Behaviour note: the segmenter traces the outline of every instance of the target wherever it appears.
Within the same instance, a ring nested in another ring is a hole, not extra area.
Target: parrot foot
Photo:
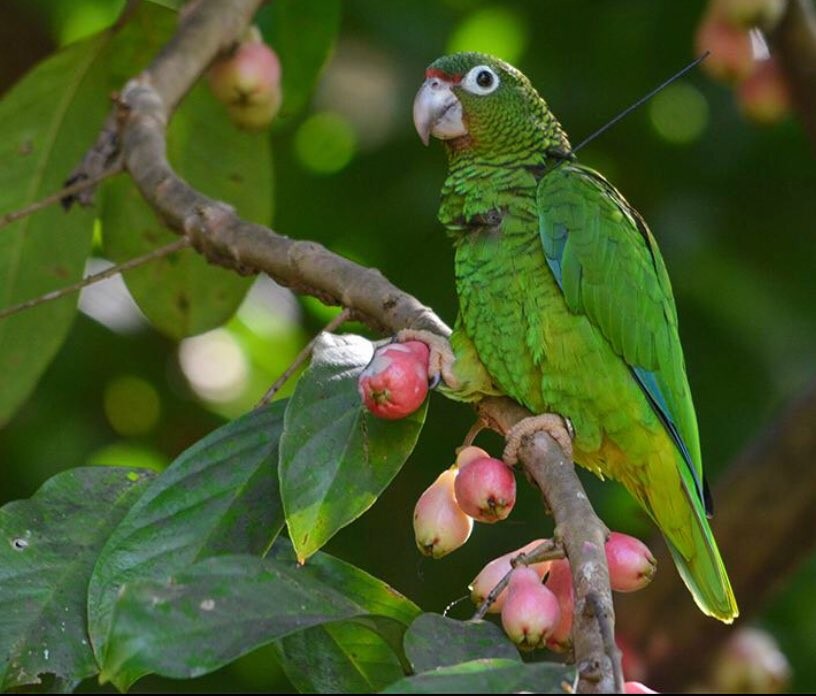
[[[574,429],[570,420],[557,414],[549,413],[525,418],[515,425],[507,434],[506,439],[507,443],[503,453],[503,458],[506,463],[511,466],[515,465],[518,460],[518,452],[524,438],[537,432],[543,431],[550,435],[560,446],[569,460],[573,461],[573,451],[572,440],[574,436]]]
[[[451,390],[457,390],[460,386],[460,382],[453,372],[453,366],[455,358],[448,339],[429,331],[421,330],[406,329],[398,332],[396,338],[397,342],[420,341],[428,346],[430,353],[428,371],[429,380],[433,386],[437,385],[441,379]]]

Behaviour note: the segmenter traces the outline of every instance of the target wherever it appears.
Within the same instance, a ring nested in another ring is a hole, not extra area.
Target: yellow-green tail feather
[[[701,611],[725,623],[731,623],[740,613],[726,570],[707,520],[701,513],[700,505],[693,505],[692,522],[690,531],[693,541],[693,550],[688,558],[667,538],[668,545],[674,561],[681,576]]]

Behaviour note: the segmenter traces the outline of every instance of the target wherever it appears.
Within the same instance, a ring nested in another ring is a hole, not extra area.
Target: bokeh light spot
[[[357,149],[357,141],[353,128],[347,119],[334,112],[323,112],[310,117],[301,125],[296,134],[294,144],[296,156],[306,168],[321,174],[330,174],[341,170],[350,162]]]
[[[238,398],[247,386],[249,374],[248,361],[241,346],[229,331],[222,329],[217,329],[201,335],[185,339],[179,345],[179,358],[181,367],[192,388],[201,397],[212,402],[227,402]]]
[[[708,123],[709,110],[707,101],[697,88],[686,82],[676,82],[658,93],[649,104],[649,115],[652,126],[658,135],[667,142],[683,145],[693,142],[701,136]]]
[[[156,471],[161,471],[169,465],[170,461],[167,456],[151,448],[124,441],[112,443],[93,453],[88,460],[89,465],[98,466],[132,467],[138,469],[146,469]],[[135,482],[141,479],[143,475],[135,471],[126,473],[126,478],[130,481]]]
[[[124,436],[131,436],[144,434],[152,430],[158,421],[161,411],[159,394],[151,384],[142,378],[130,375],[124,375],[116,378],[106,385],[104,393],[104,410],[109,423],[116,432]]]
[[[489,6],[473,12],[455,28],[448,42],[448,52],[473,51],[488,53],[514,64],[521,58],[529,42],[529,32],[523,19],[511,9],[499,6]]]

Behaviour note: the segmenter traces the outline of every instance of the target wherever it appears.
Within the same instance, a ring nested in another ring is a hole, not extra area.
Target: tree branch
[[[526,473],[541,491],[556,523],[555,535],[562,543],[571,568],[575,597],[573,632],[574,653],[579,675],[578,693],[617,693],[615,676],[620,675],[620,656],[613,642],[609,647],[603,636],[614,635],[615,612],[613,607],[605,549],[608,530],[595,513],[576,475],[573,463],[567,459],[555,440],[542,431],[524,439],[519,454]],[[490,427],[504,434],[529,413],[525,409],[504,399],[489,398],[482,401],[477,407],[481,417]]]
[[[805,129],[809,136],[814,147],[816,147],[816,14],[811,0],[788,0],[786,9],[780,21],[767,35],[774,53],[778,58],[791,90],[795,108]]]
[[[816,544],[816,467],[812,464],[816,446],[816,383],[816,379],[735,459],[714,490],[715,514],[712,524],[740,606],[742,622],[758,613],[797,567],[812,554]],[[633,598],[619,597],[620,633],[648,662],[650,687],[677,692],[702,681],[717,650],[729,635],[729,628],[705,616],[696,609],[682,584],[674,574],[658,573],[650,587]],[[658,564],[670,565],[671,561],[663,543],[656,543],[650,547],[657,552]]]
[[[263,226],[243,221],[228,204],[205,197],[177,176],[166,159],[166,126],[175,106],[219,51],[228,48],[244,31],[262,0],[237,0],[227,3],[204,0],[188,5],[181,18],[179,30],[146,71],[126,84],[120,95],[116,113],[110,117],[92,153],[100,148],[107,153],[112,141],[118,146],[127,170],[147,202],[168,227],[190,239],[194,247],[210,260],[241,273],[265,272],[280,283],[316,297],[328,304],[342,305],[376,330],[394,333],[404,328],[425,329],[447,337],[451,330],[430,309],[389,282],[378,270],[361,266],[332,253],[317,243],[286,238]],[[520,456],[528,474],[544,493],[571,564],[576,592],[576,617],[574,627],[575,658],[580,671],[579,692],[590,693],[613,691],[613,655],[607,655],[600,622],[611,631],[614,619],[604,547],[606,529],[593,512],[571,465],[555,442],[543,434],[527,441]],[[480,403],[479,413],[492,428],[503,434],[530,413],[511,400],[491,398]],[[73,176],[92,177],[95,171],[84,171],[84,164],[104,158],[86,156]],[[601,614],[597,616],[585,599],[590,592],[595,594]],[[108,125],[116,122],[118,131],[112,140]]]

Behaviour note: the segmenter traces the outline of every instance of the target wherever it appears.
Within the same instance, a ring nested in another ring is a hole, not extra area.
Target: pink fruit
[[[567,560],[559,559],[551,563],[548,577],[545,584],[552,592],[558,601],[560,613],[560,620],[553,630],[547,642],[547,647],[558,652],[562,652],[568,649],[572,643],[572,629],[574,609],[574,592],[570,566]]]
[[[455,463],[460,469],[476,459],[485,458],[489,458],[490,455],[484,450],[475,446],[468,446],[463,448],[458,452]]]
[[[707,72],[715,79],[727,82],[737,82],[747,77],[753,69],[754,62],[752,44],[748,32],[734,27],[715,13],[708,13],[698,28],[696,36],[696,49],[699,55],[708,50],[712,53],[701,63],[701,68]]]
[[[415,506],[413,523],[417,547],[425,555],[440,558],[463,545],[471,535],[474,521],[462,511],[456,503],[454,496],[454,480],[458,472],[454,467],[441,473],[435,481],[422,495]]]
[[[257,130],[268,126],[279,110],[282,101],[281,86],[281,66],[277,54],[263,42],[260,32],[253,28],[242,43],[240,43],[231,55],[216,59],[208,72],[208,80],[212,91],[216,98],[226,104],[232,120],[241,127],[253,130]]]
[[[391,344],[377,350],[368,366],[362,371],[358,379],[358,390],[365,405],[371,413],[380,418],[393,420],[403,418],[417,410],[425,399],[428,391],[427,370],[427,360],[424,364],[412,350],[400,344]]]
[[[482,522],[492,523],[506,518],[514,506],[516,499],[516,483],[513,470],[501,460],[489,457],[482,457],[469,461],[460,468],[455,485],[456,500],[461,508],[469,515]]]
[[[544,543],[545,539],[537,539],[516,550],[498,557],[486,564],[469,586],[472,601],[478,606],[484,601],[487,596],[504,576],[511,571],[511,559],[520,554],[529,552]],[[507,587],[498,596],[496,600],[488,609],[488,613],[500,613],[507,595]],[[550,567],[549,560],[528,566],[535,570],[541,579]]]
[[[613,531],[607,540],[605,548],[610,577],[611,589],[620,592],[631,592],[641,589],[650,583],[656,571],[656,561],[647,546],[637,539],[631,536]]]
[[[386,346],[382,349],[386,352],[393,350],[398,352],[406,350],[406,349],[415,355],[419,361],[425,365],[426,371],[428,365],[430,352],[427,344],[420,341],[408,341],[403,343],[393,343]]]
[[[759,27],[768,31],[774,28],[783,15],[785,8],[786,0],[716,0],[716,6],[719,14],[736,28],[747,29],[754,27]]]
[[[791,106],[790,93],[784,76],[776,60],[772,57],[757,63],[754,71],[743,81],[738,85],[736,93],[741,110],[749,119],[763,125],[771,125],[781,120],[790,112]]]
[[[542,584],[537,572],[531,568],[521,567],[513,570],[508,587],[508,594],[501,612],[502,626],[509,637],[520,649],[529,650],[544,646],[553,630],[560,620],[560,613],[558,601],[553,593]]]
[[[717,658],[712,671],[712,686],[714,691],[726,693],[761,693],[770,694],[784,692],[790,680],[791,670],[787,659],[772,636],[763,630],[749,627],[740,627],[733,632]]]
[[[641,683],[636,681],[630,681],[624,683],[624,693],[629,694],[653,694],[658,693]]]

